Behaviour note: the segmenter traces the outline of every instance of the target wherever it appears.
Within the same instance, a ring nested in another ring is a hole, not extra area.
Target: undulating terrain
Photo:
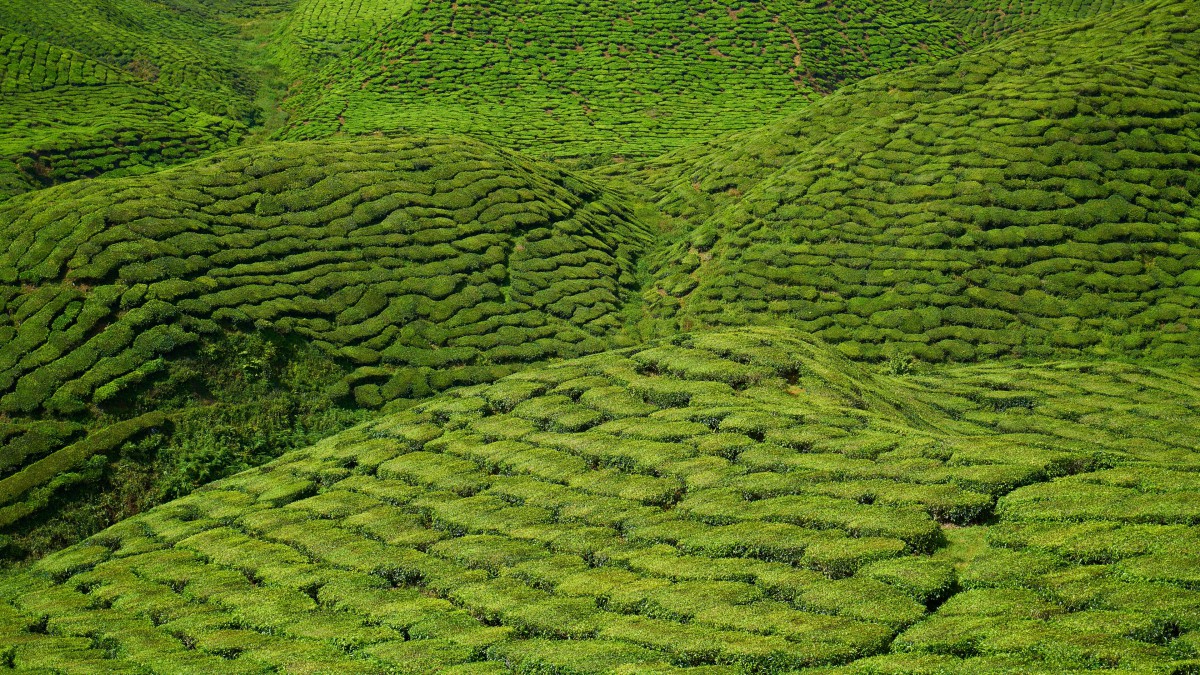
[[[581,1],[181,0],[0,0],[0,673],[857,673],[1200,673],[1200,9],[1190,0]]]

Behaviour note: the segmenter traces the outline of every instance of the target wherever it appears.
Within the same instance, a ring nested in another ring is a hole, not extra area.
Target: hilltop
[[[490,385],[466,388],[353,429],[130,519],[23,572],[0,577],[0,636],[17,668],[128,670],[407,672],[775,672],[805,667],[849,665],[819,672],[1077,672],[1099,665],[1137,671],[1193,665],[1200,619],[1196,581],[1197,464],[1189,421],[1200,398],[1200,372],[1064,363],[1017,367],[970,366],[915,378],[876,375],[803,334],[768,328],[688,336],[527,370]]]

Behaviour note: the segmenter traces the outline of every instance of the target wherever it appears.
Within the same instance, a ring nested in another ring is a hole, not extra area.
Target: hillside
[[[697,675],[1194,675],[1200,672],[1200,123],[1200,17],[1195,0],[524,0],[0,0],[0,673],[367,673]]]
[[[1187,2],[1155,1],[1098,18],[1007,40],[935,65],[880,76],[840,90],[785,122],[633,168],[657,187],[656,199],[664,212],[683,222],[681,236],[655,260],[657,280],[646,296],[670,330],[716,324],[779,323],[810,331],[854,356],[872,359],[911,355],[934,361],[1077,352],[1191,357],[1199,354],[1196,263],[1200,260],[1200,126],[1200,86],[1192,75],[1200,61],[1199,25]]]
[[[755,2],[740,6],[721,1],[644,3],[630,0],[597,3],[530,2],[384,3],[374,0],[349,4],[307,0],[298,6],[281,37],[291,62],[326,64],[318,76],[304,78],[286,103],[292,115],[284,138],[311,139],[337,134],[463,133],[540,156],[595,162],[614,156],[648,156],[726,130],[757,126],[838,86],[879,72],[930,61],[966,50],[956,30],[921,3],[910,0],[832,3]],[[362,32],[369,19],[379,30]]]
[[[954,26],[961,27],[972,42],[978,42],[999,39],[1016,33],[1029,32],[1061,23],[1086,19],[1135,4],[1141,0],[1074,0],[1070,3],[1057,0],[1003,0],[988,2],[977,0],[938,0],[930,3],[930,8]]]
[[[220,117],[247,122],[257,113],[253,100],[257,89],[256,69],[259,65],[239,33],[242,27],[287,5],[283,0],[210,0],[202,3],[194,0],[107,0],[101,3],[84,0],[0,0],[0,28],[61,48],[67,48],[133,77],[157,90],[169,93],[189,106]]]
[[[139,79],[75,52],[0,28],[0,144],[0,200],[29,190],[89,176],[148,171],[160,165],[200,156],[234,144],[240,132],[237,124],[187,106],[145,86]]]
[[[448,387],[491,381],[533,362],[603,350],[622,330],[622,312],[634,283],[633,266],[647,235],[603,189],[566,173],[462,138],[415,138],[314,144],[276,144],[235,151],[146,177],[100,180],[43,190],[0,205],[0,291],[0,415],[0,447],[7,448],[0,484],[0,521],[5,527],[38,511],[47,500],[35,490],[95,454],[116,453],[129,435],[165,425],[159,411],[204,407],[199,417],[176,417],[182,439],[213,423],[256,430],[273,427],[284,439],[242,438],[261,460],[315,438],[288,434],[341,401],[364,411],[423,397]],[[134,417],[142,422],[114,442],[96,448],[91,435],[56,454],[48,454],[91,429]],[[243,411],[231,420],[207,406],[216,400]],[[277,409],[280,396],[308,392],[292,409]],[[161,461],[185,450],[164,443],[155,456]],[[232,439],[206,439],[219,447]]]
[[[260,91],[269,83],[271,67],[268,59],[254,57],[248,44],[259,25],[268,22],[278,8],[266,3],[226,0],[216,3],[115,0],[100,3],[77,0],[1,0],[0,11],[0,200],[26,191],[87,177],[144,173],[234,146],[266,118]]]
[[[166,669],[229,672],[675,672],[777,672],[801,667],[848,665],[818,672],[1080,672],[1098,667],[1133,672],[1186,672],[1198,654],[1197,461],[1191,424],[1200,396],[1200,372],[1074,363],[960,367],[913,378],[876,375],[798,332],[745,329],[688,336],[530,370],[386,416],[124,522],[23,572],[0,577],[0,636],[15,667],[117,672]]]

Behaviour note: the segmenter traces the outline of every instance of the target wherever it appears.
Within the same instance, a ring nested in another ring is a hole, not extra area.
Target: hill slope
[[[191,107],[167,97],[131,75],[105,65],[77,52],[0,29],[0,92],[4,97],[0,110],[0,200],[33,189],[90,176],[145,171],[158,166],[203,155],[236,143],[241,131],[238,124]]]
[[[335,15],[349,38],[358,25],[353,16],[374,16],[381,29],[330,61],[318,77],[307,77],[288,103],[293,116],[284,137],[311,139],[337,134],[360,135],[377,132],[464,133],[537,155],[553,157],[646,156],[729,129],[746,128],[770,120],[814,95],[868,75],[953,54],[966,48],[952,27],[915,1],[828,3],[761,2],[737,6],[718,1],[641,3],[628,0],[589,4],[550,2],[400,3],[388,12],[372,0],[333,12],[328,2],[304,2],[289,21],[289,35],[309,35],[308,19],[324,28]],[[317,62],[332,48],[284,36]]]
[[[1187,2],[1155,1],[1099,18],[1004,41],[961,58],[877,78],[840,90],[785,123],[721,141],[670,169],[671,157],[642,168],[660,186],[659,205],[697,226],[664,254],[655,288],[646,296],[679,325],[774,322],[804,328],[865,358],[884,358],[894,351],[933,360],[968,360],[1012,353],[1039,354],[1086,349],[1102,353],[1148,353],[1176,357],[1200,354],[1197,274],[1200,228],[1200,88],[1192,74],[1200,63],[1200,31]]]
[[[83,0],[42,0],[35,2],[0,0],[0,28],[61,48],[74,50],[130,76],[195,108],[223,118],[247,122],[254,116],[255,68],[260,64],[239,37],[239,26],[287,5],[279,0],[218,0],[209,3],[190,0],[109,0],[100,3]]]
[[[251,44],[252,36],[274,21],[284,3],[231,0],[216,2],[113,0],[101,3],[72,0],[2,0],[0,10],[0,200],[21,192],[86,177],[140,173],[206,155],[241,142],[249,130],[264,123],[270,103],[259,94],[271,84],[271,61]]]
[[[1006,37],[1015,33],[1028,32],[1053,25],[1098,16],[1136,3],[1142,0],[1076,0],[1068,3],[1057,0],[939,0],[930,3],[931,8],[953,25],[959,26],[972,41],[987,41]]]
[[[712,667],[704,672],[778,672],[806,666],[850,664],[837,672],[1081,672],[1097,666],[1143,671],[1193,664],[1200,621],[1196,589],[1197,456],[1190,421],[1200,396],[1200,373],[1071,364],[944,369],[931,379],[875,376],[797,333],[761,329],[710,333],[570,361],[457,392],[375,421],[146,513],[0,581],[0,635],[10,663],[25,668],[167,669],[441,672],[668,672],[689,667]]]
[[[15,198],[0,208],[0,300],[0,413],[9,419],[0,442],[27,446],[29,425],[42,425],[40,436],[73,438],[80,422],[94,426],[160,410],[186,408],[225,398],[245,411],[237,425],[288,428],[306,407],[283,412],[285,420],[267,424],[280,391],[307,391],[326,407],[341,399],[367,410],[454,386],[489,381],[535,361],[599,351],[622,330],[621,312],[634,281],[633,265],[647,235],[604,190],[561,171],[461,138],[413,139],[266,145],[230,153],[150,176],[62,186]],[[66,449],[34,478],[15,475],[0,481],[3,504],[16,503],[19,518],[39,509],[45,499],[27,499],[27,492],[100,451],[116,451],[123,439],[110,448]],[[3,474],[21,470],[61,443],[47,441],[5,463]],[[140,428],[161,427],[163,419],[151,416]],[[202,427],[216,421],[203,415],[188,424]],[[42,429],[52,419],[69,426]]]

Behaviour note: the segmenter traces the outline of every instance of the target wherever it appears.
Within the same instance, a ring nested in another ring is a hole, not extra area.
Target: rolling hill
[[[1200,240],[1200,129],[1197,118],[1200,90],[1193,75],[1200,56],[1196,18],[1185,2],[1162,1],[1003,41],[960,58],[868,80],[840,90],[783,123],[709,144],[634,168],[648,179],[662,210],[683,223],[682,233],[655,263],[656,282],[646,295],[672,329],[715,324],[776,323],[803,328],[863,359],[915,356],[933,361],[1076,352],[1194,357],[1199,353],[1196,272]]]
[[[276,0],[0,0],[0,673],[379,673],[960,675],[1200,672],[1200,70],[1200,14],[1191,0],[576,1]]]
[[[235,424],[254,429],[278,413],[290,417],[317,415],[342,400],[364,411],[416,399],[445,388],[489,381],[541,360],[601,351],[622,331],[622,313],[635,285],[634,264],[648,234],[597,185],[464,138],[415,138],[255,146],[145,177],[101,180],[43,190],[11,200],[0,209],[0,299],[0,409],[7,459],[0,485],[6,526],[41,510],[47,497],[28,494],[97,454],[117,450],[131,434],[164,426],[161,409],[187,409],[221,399],[244,411]],[[289,421],[280,420],[282,440],[242,439],[261,457],[314,438],[284,434]],[[134,423],[141,423],[98,448],[92,438],[99,425]],[[209,411],[176,420],[189,427],[231,423]],[[308,396],[282,412],[267,401],[302,390]],[[85,433],[81,422],[94,432],[56,454],[48,454]]]
[[[23,572],[0,577],[0,638],[16,668],[125,671],[314,672],[772,672],[829,665],[813,672],[1082,672],[1097,667],[1140,672],[1195,664],[1200,598],[1197,594],[1197,462],[1190,423],[1200,399],[1200,372],[1064,362],[1031,367],[982,365],[939,370],[932,378],[876,375],[801,333],[776,329],[745,329],[688,336],[527,370],[492,384],[466,388],[348,431],[128,520]]]

